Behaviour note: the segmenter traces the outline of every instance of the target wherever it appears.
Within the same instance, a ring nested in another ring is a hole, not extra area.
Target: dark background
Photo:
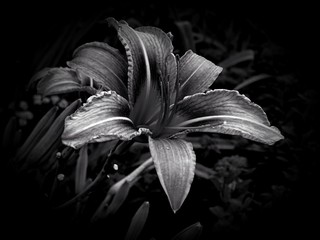
[[[283,4],[268,2],[244,4],[226,4],[212,1],[212,6],[202,3],[185,3],[181,4],[175,3],[170,4],[162,3],[142,3],[122,2],[118,4],[113,2],[108,2],[102,5],[96,4],[75,5],[57,4],[26,4],[8,5],[2,9],[8,14],[2,15],[3,19],[4,33],[2,39],[4,43],[2,49],[5,54],[3,58],[5,65],[3,70],[5,77],[3,88],[8,90],[9,95],[1,96],[1,103],[7,103],[17,88],[21,88],[35,72],[41,60],[36,53],[44,53],[49,44],[53,44],[62,31],[63,27],[74,22],[86,22],[92,19],[112,16],[118,18],[135,17],[136,13],[140,14],[139,19],[158,16],[163,19],[170,12],[178,12],[191,8],[201,14],[205,11],[212,11],[221,19],[232,19],[251,22],[256,28],[267,36],[272,41],[285,49],[290,68],[296,72],[309,84],[316,84],[312,74],[314,65],[312,61],[315,57],[316,16],[312,5],[295,3]],[[72,52],[67,52],[64,60],[69,59]]]
[[[238,5],[213,3],[212,7],[207,4],[174,4],[170,5],[157,3],[137,4],[122,2],[118,4],[95,5],[71,6],[57,4],[29,5],[14,5],[3,7],[2,11],[7,14],[3,16],[2,25],[4,25],[2,37],[3,42],[2,47],[2,63],[1,109],[5,109],[11,102],[17,100],[23,95],[26,84],[38,68],[42,58],[45,54],[47,47],[54,43],[64,27],[73,22],[84,23],[96,17],[114,17],[118,19],[136,17],[141,20],[145,17],[146,21],[158,14],[163,19],[169,11],[180,11],[190,8],[201,14],[205,11],[213,11],[221,18],[249,21],[275,44],[283,49],[286,57],[287,69],[298,76],[299,84],[305,88],[316,89],[318,76],[315,75],[314,59],[316,55],[315,37],[317,30],[315,26],[315,15],[312,6],[291,3],[285,5],[273,4],[268,2],[251,5]],[[318,162],[311,173],[296,185],[295,191],[289,199],[273,209],[270,213],[262,216],[264,227],[259,226],[262,232],[276,233],[280,232],[285,235],[292,233],[302,233],[307,235],[316,230],[318,219],[318,208],[317,193],[319,188],[317,184],[317,179]],[[62,54],[60,64],[71,58],[72,51],[67,51]],[[163,27],[165,31],[169,31],[168,27],[163,20]],[[80,41],[86,41],[88,37],[84,36]],[[23,197],[18,202],[24,203]],[[26,215],[31,212],[24,210]],[[19,215],[18,210],[13,213]],[[310,157],[308,152],[305,157]],[[137,13],[142,15],[135,17]],[[9,203],[8,208],[13,207]]]

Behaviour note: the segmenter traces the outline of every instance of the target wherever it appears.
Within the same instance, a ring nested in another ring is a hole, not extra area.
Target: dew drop
[[[113,168],[116,172],[119,168],[117,164],[113,164]]]
[[[226,120],[225,122],[224,120],[223,124],[227,124]]]
[[[170,150],[170,146],[169,148],[167,145],[166,150]]]

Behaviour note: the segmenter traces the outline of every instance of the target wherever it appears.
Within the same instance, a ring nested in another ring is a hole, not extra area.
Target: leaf
[[[14,158],[15,152],[16,150],[21,143],[22,136],[22,132],[18,125],[18,120],[16,116],[12,116],[7,123],[4,129],[1,141],[1,147],[6,150],[5,151],[4,155],[1,157],[4,159],[12,159],[13,156]]]
[[[80,150],[79,156],[77,160],[76,168],[75,173],[75,193],[79,193],[82,192],[86,185],[87,175],[88,160],[87,145],[84,145]]]
[[[256,75],[249,78],[244,81],[236,86],[234,89],[237,90],[241,89],[248,86],[249,85],[261,80],[262,80],[272,77],[271,75],[265,74],[258,74],[260,75]]]
[[[126,140],[130,140],[135,137],[140,135],[144,130],[139,129],[137,132],[134,127],[129,115],[130,111],[128,101],[113,91],[108,92],[101,92],[101,93],[90,97],[85,104],[81,107],[73,114],[67,117],[65,123],[65,128],[62,136],[62,140],[65,145],[70,146],[77,149],[87,143],[96,142],[102,142],[117,139]]]
[[[179,96],[179,100],[186,96],[205,91],[211,86],[223,69],[203,57],[198,55],[194,53],[189,49],[181,58],[179,62],[179,71],[180,83]]]
[[[7,123],[5,128],[4,131],[2,138],[2,145],[3,149],[13,148],[12,147],[12,146],[14,139],[14,134],[18,131],[18,127],[17,117],[13,116],[12,116]]]
[[[216,172],[213,170],[199,163],[196,163],[196,165],[195,174],[199,177],[201,177],[208,180],[214,178],[212,177],[216,176]]]
[[[28,156],[28,164],[33,163],[42,158],[42,156],[59,140],[60,142],[60,138],[64,128],[64,122],[66,117],[72,113],[78,108],[80,104],[80,100],[76,100],[67,107],[58,117],[52,124],[46,133],[39,141],[35,146],[30,152]]]
[[[200,239],[200,238],[202,231],[202,225],[198,222],[197,222],[184,229],[177,234],[171,239],[174,240],[195,240]]]
[[[128,230],[126,235],[125,240],[136,240],[138,239],[140,234],[142,231],[147,219],[149,211],[149,202],[145,201],[136,212],[132,219]]]
[[[270,126],[270,124],[265,113],[261,107],[251,102],[248,98],[234,90],[226,90],[218,89],[202,93],[196,94],[186,97],[178,103],[175,122],[179,122],[179,118],[182,119],[176,126],[171,128],[181,129],[183,131],[173,136],[176,136],[194,131],[202,132],[221,133],[225,134],[238,135],[251,140],[271,145],[284,138],[276,127]]]
[[[237,53],[224,60],[217,65],[221,66],[223,68],[228,68],[245,61],[250,61],[254,59],[254,51],[252,50],[244,50],[242,51]]]
[[[211,207],[209,208],[210,212],[214,214],[216,217],[221,218],[225,217],[226,214],[224,209],[220,206],[216,205],[218,206]]]
[[[188,194],[194,177],[195,169],[195,165],[196,157],[192,147],[192,144],[180,139],[153,139],[149,136],[149,146],[151,154],[156,170],[158,177],[163,188],[169,200],[172,209],[175,213],[180,208]]]
[[[179,41],[180,40],[183,47],[183,51],[191,50],[193,51],[197,50],[195,48],[194,36],[193,35],[192,26],[190,22],[188,21],[175,21],[174,24],[176,25],[180,35]]]
[[[87,43],[81,46],[74,51],[73,58],[71,61],[67,62],[68,66],[93,80],[95,84],[97,89],[101,88],[104,90],[111,90],[116,92],[123,97],[127,99],[127,90],[126,86],[127,72],[127,63],[125,57],[116,49],[103,42],[90,42],[92,43]]]
[[[20,158],[20,160],[25,158],[28,154],[46,133],[49,128],[50,127],[57,116],[57,113],[59,108],[56,106],[54,106],[41,118],[22,146],[19,149],[15,158],[17,162]]]

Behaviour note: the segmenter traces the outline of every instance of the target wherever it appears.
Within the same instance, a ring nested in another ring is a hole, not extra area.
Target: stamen
[[[175,98],[173,106],[171,110],[168,118],[166,124],[167,125],[172,119],[176,110],[178,100],[179,96],[180,80],[180,67],[179,62],[180,64],[180,58],[178,54],[174,57],[176,57],[177,65],[177,70],[175,85],[175,90],[174,88],[175,94]]]
[[[162,75],[160,70],[159,76],[160,90],[161,103],[160,104],[160,109],[159,113],[157,117],[158,117],[156,125],[156,129],[159,129],[161,125],[162,121],[164,117],[165,107],[165,91]]]
[[[144,45],[140,37],[138,37],[140,44],[142,48],[143,57],[144,57],[146,69],[146,92],[145,99],[148,99],[150,94],[151,88],[151,74],[150,65],[147,53]]]
[[[148,57],[147,52],[143,43],[139,36],[138,35],[138,39],[141,46],[142,50],[143,57],[145,61],[145,65],[146,69],[145,68],[146,73],[146,77],[144,85],[145,94],[143,96],[142,105],[138,115],[136,121],[137,122],[139,123],[146,113],[148,106],[149,98],[151,90],[151,74],[150,65]],[[144,93],[139,93],[142,94]]]
[[[170,101],[169,96],[169,82],[165,80],[168,80],[168,78],[169,77],[165,76],[164,89],[164,96],[163,100],[164,102],[164,111],[163,116],[161,121],[162,125],[166,120],[169,112],[169,106],[170,108],[169,101]]]

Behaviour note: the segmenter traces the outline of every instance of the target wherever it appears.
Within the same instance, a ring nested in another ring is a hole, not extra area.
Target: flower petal
[[[67,93],[77,91],[87,91],[92,94],[94,94],[96,90],[88,86],[83,86],[81,82],[81,78],[75,70],[67,68],[52,68],[48,69],[44,75],[38,83],[37,88],[37,92],[45,96],[59,94]]]
[[[83,45],[76,49],[73,55],[73,59],[67,63],[71,68],[76,70],[94,80],[94,83],[103,88],[103,90],[109,90],[116,91],[120,95],[125,98],[127,98],[126,82],[127,76],[127,63],[124,56],[116,49],[110,46],[106,43],[100,42],[92,42]]]
[[[270,126],[270,124],[265,113],[261,107],[251,102],[248,98],[243,95],[240,95],[238,91],[232,90],[214,90],[186,97],[178,103],[176,115],[176,119],[189,119],[180,121],[174,128],[190,129],[186,131],[192,131],[211,132],[238,135],[248,139],[272,145],[277,141],[284,138],[276,127]]]
[[[128,87],[129,103],[133,106],[137,98],[140,94],[140,90],[145,88],[148,93],[154,82],[155,84],[158,80],[159,71],[163,73],[165,72],[165,59],[173,50],[172,42],[168,35],[158,28],[152,27],[141,27],[134,30],[124,21],[119,22],[112,18],[108,18],[108,23],[117,30],[119,39],[123,45],[126,51],[128,63]],[[147,84],[147,88],[143,86]]]
[[[94,142],[102,142],[115,139],[128,140],[140,135],[148,130],[143,129],[135,130],[132,121],[128,118],[129,112],[129,108],[127,100],[112,91],[108,91],[92,96],[88,99],[86,104],[78,109],[74,114],[66,118],[65,123],[65,128],[62,137],[63,143],[74,148],[79,148],[87,143]]]
[[[194,53],[190,50],[189,50],[181,57],[180,62],[179,70],[180,78],[180,90],[179,99],[181,99],[185,96],[191,95],[197,93],[201,93],[209,89],[209,88],[221,72],[222,68],[216,65],[203,57],[198,55]]]
[[[182,205],[189,192],[194,177],[196,157],[191,143],[185,141],[180,139],[153,139],[149,136],[149,145],[152,158],[154,162],[158,177],[163,188],[169,200],[172,209],[175,213]]]

